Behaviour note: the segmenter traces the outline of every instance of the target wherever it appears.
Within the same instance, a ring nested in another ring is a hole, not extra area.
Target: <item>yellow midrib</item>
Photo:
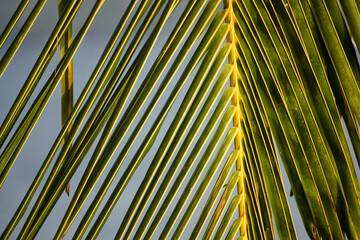
[[[240,105],[241,98],[238,86],[238,81],[237,81],[239,74],[238,75],[237,64],[236,59],[238,58],[235,45],[237,41],[234,30],[235,18],[232,7],[232,0],[224,0],[224,7],[229,9],[228,14],[226,18],[226,23],[230,24],[230,29],[229,33],[227,37],[227,42],[232,44],[232,48],[228,58],[229,64],[232,64],[234,66],[232,74],[230,76],[230,86],[235,88],[235,93],[232,99],[232,105],[236,106],[237,110],[234,117],[233,122],[233,126],[239,128],[238,133],[234,141],[235,149],[240,150],[239,156],[236,162],[236,169],[241,172],[240,177],[238,181],[238,194],[241,195],[241,200],[239,206],[239,215],[242,217],[240,229],[240,234],[243,239],[247,239],[246,225],[247,225],[245,202],[246,198],[244,189],[245,183],[244,161],[244,157],[241,140],[243,136],[243,132],[241,128],[241,122],[240,122],[242,118],[240,110]]]

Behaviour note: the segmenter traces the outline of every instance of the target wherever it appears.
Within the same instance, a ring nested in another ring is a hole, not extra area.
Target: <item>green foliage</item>
[[[118,225],[118,231],[113,233],[116,239],[148,239],[156,237],[156,230],[160,239],[180,239],[186,231],[190,239],[235,239],[298,239],[279,164],[284,166],[304,226],[310,239],[360,239],[360,186],[355,170],[360,164],[360,143],[359,132],[360,110],[360,67],[357,54],[360,42],[360,3],[356,0],[223,0],[208,0],[186,1],[186,5],[179,0],[132,0],[127,6],[81,93],[73,99],[74,68],[73,57],[106,1],[96,0],[77,34],[73,33],[73,22],[83,0],[58,0],[59,18],[33,67],[0,127],[0,182],[2,186],[20,152],[61,80],[62,127],[38,172],[13,217],[3,231],[0,239],[8,239],[24,217],[18,239],[33,239],[57,204],[75,173],[83,175],[70,196],[69,204],[53,238],[63,239],[76,219],[81,219],[72,238],[92,239],[97,237],[125,190],[133,187],[129,181],[140,177],[135,171],[146,161],[150,163],[144,174],[140,175],[142,181]],[[0,61],[0,78],[7,68],[46,2],[39,0],[7,49],[2,48],[30,1],[22,0],[0,37],[0,47],[4,52]],[[40,81],[58,47],[60,50],[60,59],[47,81]],[[180,7],[181,15],[175,17],[177,22],[162,46],[159,37]],[[102,176],[100,189],[94,187]],[[86,158],[85,169],[78,167]],[[42,88],[38,95],[34,93],[35,88]],[[162,47],[159,54],[154,53],[157,47]]]

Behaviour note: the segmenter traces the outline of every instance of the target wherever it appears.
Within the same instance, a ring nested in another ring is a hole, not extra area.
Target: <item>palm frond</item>
[[[357,224],[360,220],[359,182],[356,170],[360,165],[360,140],[359,136],[360,102],[359,80],[360,70],[358,56],[360,20],[358,1],[282,0],[210,0],[187,1],[171,0],[147,0],[116,3],[126,7],[95,66],[80,93],[75,95],[77,79],[73,73],[78,67],[74,58],[88,31],[108,1],[96,0],[76,35],[73,28],[79,9],[85,7],[82,0],[58,0],[59,19],[0,127],[0,187],[12,184],[6,179],[13,165],[23,161],[20,153],[61,81],[61,127],[38,172],[13,217],[3,231],[0,239],[9,239],[13,231],[22,239],[33,239],[57,210],[64,190],[71,180],[75,190],[53,234],[56,240],[72,235],[74,239],[94,239],[100,235],[121,202],[129,201],[111,235],[118,239],[186,238],[195,239],[297,239],[299,231],[293,221],[294,210],[288,199],[282,175],[286,174],[307,234],[312,239],[358,239],[360,234]],[[14,30],[29,1],[22,0],[0,37],[0,48],[7,46],[0,61],[0,78],[4,73],[11,61],[42,10],[46,1],[39,0],[15,36]],[[58,46],[60,46],[60,58],[54,69],[47,70]],[[172,22],[177,22],[171,31],[167,31]],[[162,37],[165,31],[168,39]]]

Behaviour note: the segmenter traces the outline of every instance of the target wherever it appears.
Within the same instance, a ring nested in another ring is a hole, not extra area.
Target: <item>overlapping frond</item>
[[[356,226],[359,208],[358,196],[359,183],[356,177],[353,160],[357,157],[351,156],[341,119],[345,110],[353,114],[356,119],[356,105],[359,99],[358,80],[357,74],[359,67],[353,46],[349,46],[350,37],[345,28],[344,20],[336,1],[239,1],[233,4],[235,18],[238,24],[234,31],[238,37],[239,71],[240,76],[239,87],[244,104],[242,106],[243,117],[247,119],[245,129],[246,149],[259,161],[258,168],[262,176],[266,193],[272,209],[280,238],[286,239],[295,236],[283,187],[279,178],[280,174],[276,146],[287,173],[295,199],[307,231],[311,238],[342,239],[344,231],[351,239],[357,239],[359,230]],[[352,129],[352,144],[357,145],[359,129],[349,119],[346,123],[348,129]],[[344,59],[335,59],[333,42],[338,39],[336,47],[343,53]],[[333,12],[323,11],[319,11],[320,6]],[[347,62],[352,64],[340,67],[336,66]],[[350,91],[344,89],[353,83]],[[256,161],[249,161],[249,165],[255,165]],[[324,20],[336,22],[336,26]],[[326,35],[331,31],[334,35]],[[350,74],[348,77],[341,74]],[[251,188],[256,189],[256,185]]]

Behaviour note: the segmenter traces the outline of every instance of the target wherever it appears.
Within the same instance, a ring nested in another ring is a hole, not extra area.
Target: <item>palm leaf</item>
[[[75,190],[66,209],[54,235],[55,240],[67,237],[92,239],[109,232],[102,231],[109,223],[109,218],[117,212],[119,204],[128,201],[127,209],[121,209],[123,216],[117,223],[111,236],[117,239],[185,238],[222,239],[297,239],[299,231],[293,221],[294,209],[288,200],[284,183],[288,180],[307,234],[312,239],[359,239],[360,231],[356,224],[360,221],[359,182],[356,171],[360,164],[359,112],[360,106],[358,49],[359,45],[359,4],[355,1],[292,0],[250,1],[206,0],[190,1],[168,0],[155,1],[147,0],[116,3],[126,7],[94,68],[89,70],[90,77],[73,103],[73,85],[78,81],[73,73],[78,69],[73,59],[91,27],[108,2],[101,0],[95,2],[77,33],[72,33],[79,8],[86,8],[80,0],[59,1],[59,19],[0,127],[0,167],[1,195],[6,194],[4,186],[11,186],[11,181],[5,181],[13,166],[24,161],[21,152],[41,116],[61,81],[62,126],[38,172],[11,220],[2,231],[1,240],[17,234],[19,239],[34,239],[58,210],[64,188],[72,180]],[[29,1],[22,1],[1,34],[0,47],[6,47],[0,61],[0,77],[8,77],[5,72],[23,41],[41,12],[46,1],[38,1],[25,22],[20,19]],[[61,51],[54,70],[49,66],[59,44]],[[16,24],[24,24],[13,38]],[[176,23],[171,31],[167,31],[172,22]]]

